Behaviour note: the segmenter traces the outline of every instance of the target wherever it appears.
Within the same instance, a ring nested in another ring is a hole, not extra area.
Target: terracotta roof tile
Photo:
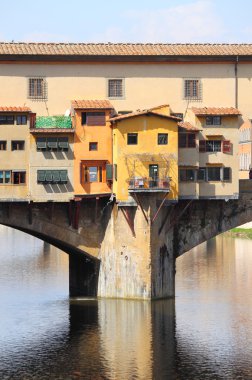
[[[223,116],[228,115],[232,116],[233,114],[234,116],[241,115],[241,113],[238,109],[231,107],[206,107],[202,108],[192,107],[192,111],[196,114],[195,115],[201,116],[208,115],[218,115]]]
[[[0,55],[50,55],[65,56],[63,55],[78,56],[134,56],[207,56],[247,56],[252,55],[252,44],[166,44],[158,43],[154,44],[150,43],[143,44],[143,43],[113,43],[25,43],[21,42],[17,43],[12,43],[0,42]]]
[[[0,112],[31,112],[31,109],[28,107],[20,107],[4,106],[0,106]]]
[[[75,109],[112,109],[114,108],[111,103],[107,100],[72,100],[72,107]]]
[[[114,117],[110,119],[111,122],[118,121],[134,117],[136,117],[144,115],[152,115],[165,118],[170,119],[177,121],[180,121],[181,119],[174,116],[159,114],[161,113],[153,112],[151,108],[150,110],[148,110],[138,111],[121,115]]]
[[[198,131],[202,130],[192,125],[191,123],[187,122],[179,122],[178,125],[181,129],[191,131],[195,131],[196,133],[196,131],[200,132]]]

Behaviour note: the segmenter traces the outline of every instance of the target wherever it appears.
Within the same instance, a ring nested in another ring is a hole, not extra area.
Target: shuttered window
[[[223,153],[229,154],[230,152],[231,154],[231,142],[228,140],[224,140],[223,143]]]
[[[113,180],[113,165],[111,164],[106,164],[106,180]]]
[[[67,183],[68,179],[67,172],[67,170],[38,170],[37,173],[37,181],[38,183],[51,184],[60,184]]]
[[[224,167],[223,170],[223,181],[230,181],[231,179],[231,168],[229,167]]]
[[[82,125],[93,126],[105,126],[106,124],[105,112],[82,112],[82,118],[81,116],[82,121]]]

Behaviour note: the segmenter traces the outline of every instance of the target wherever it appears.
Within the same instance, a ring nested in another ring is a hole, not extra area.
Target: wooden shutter
[[[87,112],[87,120],[86,122],[88,126],[105,126],[106,124],[105,116],[105,112]]]
[[[228,140],[224,140],[222,144],[222,147],[223,153],[231,153],[231,142]]]
[[[206,140],[200,140],[199,143],[199,152],[205,152],[206,150]]]
[[[30,113],[30,128],[35,128],[36,120],[36,113]]]

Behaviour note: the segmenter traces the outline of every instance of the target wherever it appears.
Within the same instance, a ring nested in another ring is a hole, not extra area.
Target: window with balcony
[[[28,98],[35,100],[46,100],[47,98],[47,83],[45,78],[42,78],[34,77],[32,78],[28,78]]]
[[[108,97],[113,99],[122,98],[124,97],[124,80],[115,78],[116,79],[108,79]]]
[[[24,150],[25,148],[25,141],[21,140],[13,140],[15,141],[11,141],[11,149],[12,151],[19,150]]]
[[[167,145],[168,143],[168,134],[166,133],[158,133],[158,145]]]
[[[138,143],[138,134],[136,133],[128,133],[127,136],[127,144],[130,145],[137,145]]]

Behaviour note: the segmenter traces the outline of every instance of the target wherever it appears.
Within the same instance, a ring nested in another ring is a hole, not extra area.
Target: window
[[[22,171],[12,171],[12,183],[15,184],[25,184],[26,180],[26,172]]]
[[[11,182],[11,171],[0,171],[0,184],[7,184]]]
[[[181,119],[182,119],[183,122],[184,115],[183,117],[183,113],[171,113],[171,116],[177,117]]]
[[[0,141],[0,150],[6,150],[7,145],[7,141],[2,141],[4,140]]]
[[[14,125],[14,116],[12,115],[0,115],[0,125]]]
[[[27,125],[27,116],[25,115],[17,115],[16,120],[16,124],[19,125]]]
[[[48,184],[63,184],[68,182],[68,175],[67,170],[38,170],[37,173],[37,183]]]
[[[89,151],[97,151],[98,149],[98,143],[96,142],[90,142],[89,145]]]
[[[106,121],[105,112],[82,112],[81,115],[81,119],[82,125],[93,126],[104,126],[106,125]]]
[[[206,168],[202,167],[199,167],[198,171],[197,176],[198,181],[205,181],[206,179]]]
[[[206,140],[206,152],[221,152],[221,143],[223,143],[219,140]]]
[[[201,99],[201,83],[199,79],[185,79],[184,82],[184,97],[185,99],[189,99],[196,100]]]
[[[128,133],[127,136],[127,144],[130,145],[137,145],[138,143],[138,134],[136,133]]]
[[[196,146],[196,134],[194,133],[179,133],[179,148],[195,148]]]
[[[168,143],[168,134],[166,133],[158,133],[158,145],[167,145]]]
[[[61,137],[55,138],[47,137],[49,138],[43,137],[38,137],[36,140],[37,151],[68,151],[69,145],[68,137]]]
[[[47,99],[47,84],[45,78],[29,78],[28,81],[28,97],[32,99],[37,100],[41,99],[43,100]]]
[[[112,181],[113,179],[113,165],[111,164],[106,164],[106,180],[108,181]]]
[[[221,125],[221,117],[219,116],[206,116],[206,125]]]
[[[21,140],[22,141],[17,140],[15,141],[11,141],[11,149],[12,151],[17,150],[24,150],[25,146],[25,141]]]
[[[108,97],[111,98],[122,98],[124,95],[123,83],[123,79],[108,79]]]
[[[194,182],[195,180],[195,170],[193,169],[179,169],[179,178],[181,182],[186,181]]]
[[[102,182],[102,166],[84,166],[84,183]]]
[[[224,167],[223,170],[223,181],[230,181],[231,179],[231,168],[229,167]]]
[[[231,141],[227,140],[200,140],[199,143],[199,152],[222,152],[226,154],[231,154],[232,152],[232,145]]]
[[[221,167],[208,167],[207,170],[207,180],[210,181],[221,181]]]

